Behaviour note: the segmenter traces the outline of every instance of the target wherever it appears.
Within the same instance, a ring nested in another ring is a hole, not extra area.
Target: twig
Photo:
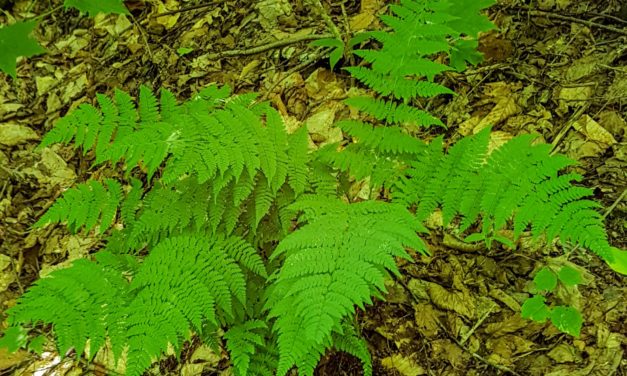
[[[466,334],[462,336],[459,342],[459,345],[463,346],[468,339],[472,336],[477,329],[489,316],[492,312],[492,307],[490,307],[477,321],[473,326]]]
[[[586,13],[599,17],[604,17],[615,21],[620,23],[627,24],[627,20],[625,20],[619,17],[607,14],[596,12],[590,11]]]
[[[543,11],[537,10],[528,10],[528,14],[536,16],[543,16],[563,21],[567,21],[572,22],[583,24],[589,27],[602,29],[610,31],[627,36],[627,30],[605,25],[590,21],[581,19],[575,17]]]
[[[214,1],[216,2],[206,3],[200,4],[182,8],[176,10],[168,11],[161,13],[156,14],[155,17],[159,17],[171,15],[190,11],[209,7],[218,5],[224,2],[222,1]]]
[[[624,199],[627,194],[627,189],[624,189],[620,196],[618,197],[610,207],[609,206],[603,215],[602,214],[602,219],[605,219],[615,208],[622,199]]]
[[[329,38],[333,38],[335,36],[329,32],[324,34],[310,34],[281,40],[262,45],[257,46],[246,49],[238,49],[230,50],[214,53],[209,53],[202,56],[210,60],[216,60],[225,57],[241,56],[252,55],[264,52],[270,50],[283,47],[300,42]]]
[[[557,135],[551,144],[552,145],[552,149],[550,153],[552,156],[558,152],[557,147],[559,143],[566,134],[570,129],[575,122],[578,121],[584,112],[588,108],[588,104],[585,104],[579,108],[570,118],[564,126]]]
[[[497,369],[503,372],[506,372],[516,376],[521,376],[520,374],[513,370],[508,367],[492,362],[480,355],[472,351],[466,347],[456,338],[451,334],[450,334],[439,320],[435,320],[438,325],[449,338],[454,341],[457,345],[476,359],[484,363],[489,366]]]

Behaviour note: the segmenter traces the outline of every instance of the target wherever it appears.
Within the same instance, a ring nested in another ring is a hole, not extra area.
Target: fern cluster
[[[130,178],[130,187],[123,189],[121,183],[109,178],[103,184],[92,180],[67,191],[34,226],[66,221],[71,231],[98,229],[109,234],[105,248],[96,255],[96,261],[80,260],[36,283],[9,312],[12,328],[50,322],[56,334],[60,354],[72,348],[93,356],[102,346],[109,345],[117,359],[126,354],[127,374],[139,375],[171,345],[177,352],[193,332],[209,338],[221,327],[228,329],[223,335],[237,374],[273,374],[277,369],[284,374],[296,364],[304,375],[312,374],[319,357],[327,347],[353,353],[363,361],[367,375],[372,371],[365,342],[346,323],[356,308],[370,301],[370,295],[382,296],[384,278],[389,271],[398,273],[393,257],[406,256],[405,245],[424,251],[424,245],[415,235],[422,227],[404,207],[380,203],[346,204],[336,201],[336,184],[330,169],[319,162],[309,160],[306,127],[288,135],[278,113],[263,103],[253,103],[254,95],[230,96],[228,89],[212,86],[200,92],[194,99],[179,105],[168,91],[162,90],[160,103],[146,87],[140,89],[138,110],[127,94],[117,90],[114,101],[98,95],[99,108],[85,104],[62,119],[42,141],[41,148],[56,142],[71,143],[92,154],[96,163],[125,162],[128,175],[144,172],[154,185],[148,190],[139,179]],[[324,256],[326,269],[316,269],[299,259]],[[267,262],[257,250],[278,241],[279,245]],[[359,283],[358,294],[346,289],[347,283]],[[322,299],[310,300],[312,292],[324,292]],[[293,349],[285,344],[299,339],[300,347]],[[294,303],[304,308],[296,313],[288,308]],[[295,220],[296,215],[303,210],[300,226]],[[320,283],[330,279],[327,293]],[[148,257],[130,256],[148,251]],[[365,267],[355,274],[355,264]],[[303,321],[295,333],[294,322]],[[268,280],[267,268],[275,269]],[[332,223],[335,231],[324,230]],[[298,337],[307,332],[306,342]]]
[[[351,320],[358,309],[385,295],[385,279],[400,272],[395,260],[402,258],[411,261],[410,249],[425,254],[429,252],[418,234],[426,231],[420,222],[439,207],[447,224],[458,219],[461,231],[481,220],[481,239],[506,241],[497,231],[513,222],[516,237],[530,226],[533,235],[559,236],[589,248],[610,261],[607,240],[595,202],[583,199],[592,192],[570,184],[581,176],[558,173],[574,162],[562,156],[550,156],[547,145],[532,145],[533,136],[520,136],[489,154],[489,129],[460,141],[445,153],[441,137],[428,144],[411,136],[406,125],[444,125],[441,121],[416,106],[416,98],[452,93],[432,80],[440,72],[478,61],[475,34],[492,26],[479,12],[492,1],[448,0],[404,0],[390,8],[394,14],[381,18],[393,31],[370,33],[384,47],[356,51],[371,66],[348,69],[352,75],[379,93],[377,97],[350,98],[347,102],[384,124],[384,128],[352,119],[337,124],[354,141],[343,146],[331,145],[309,155],[306,127],[288,135],[279,113],[252,94],[232,95],[228,87],[210,86],[181,104],[165,89],[158,99],[147,87],[140,88],[137,106],[129,94],[117,90],[113,98],[97,95],[98,107],[85,103],[61,119],[43,139],[40,148],[56,143],[72,144],[91,156],[96,164],[125,164],[127,187],[121,180],[90,181],[67,191],[34,226],[66,221],[71,231],[94,230],[107,234],[105,247],[91,260],[79,260],[35,283],[8,312],[10,325],[0,343],[14,348],[25,344],[20,330],[51,323],[60,355],[72,348],[93,358],[98,350],[109,346],[117,359],[126,357],[127,375],[139,375],[170,348],[179,353],[184,342],[193,335],[228,350],[235,375],[287,375],[294,366],[303,376],[312,375],[321,355],[329,348],[351,353],[361,360],[365,376],[373,374],[368,347]],[[358,179],[369,179],[374,193],[380,185],[389,189],[393,202],[341,200],[343,178],[349,174]],[[443,53],[449,56],[449,65],[432,62],[433,56]]]

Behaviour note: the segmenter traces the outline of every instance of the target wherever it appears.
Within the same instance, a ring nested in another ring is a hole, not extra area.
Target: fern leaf
[[[404,179],[397,185],[393,193],[395,200],[418,206],[417,217],[424,218],[440,205],[443,209],[444,222],[449,224],[456,215],[462,216],[461,231],[465,230],[481,216],[482,220],[482,234],[492,234],[506,226],[512,218],[516,238],[530,225],[534,238],[547,233],[550,239],[558,236],[563,240],[570,240],[589,248],[604,259],[609,259],[610,249],[600,216],[595,210],[598,205],[584,198],[593,194],[589,189],[572,185],[570,181],[581,179],[577,174],[559,175],[559,171],[573,164],[572,160],[560,155],[550,156],[550,148],[545,144],[532,145],[535,136],[529,135],[518,136],[487,155],[487,148],[489,140],[489,128],[476,135],[465,138],[452,147],[447,154],[443,154],[441,144],[432,142],[426,152],[413,162]]]
[[[122,312],[126,303],[127,287],[122,277],[116,273],[102,268],[96,264],[85,260],[76,260],[71,267],[54,272],[47,278],[39,280],[19,299],[18,304],[7,311],[11,325],[45,322],[52,323],[57,336],[58,353],[64,354],[73,347],[79,354],[86,350],[86,340],[90,340],[89,354],[92,359],[96,352],[105,342],[106,336],[125,330],[117,326],[123,325],[118,312]],[[119,352],[119,344],[113,342],[115,350]]]

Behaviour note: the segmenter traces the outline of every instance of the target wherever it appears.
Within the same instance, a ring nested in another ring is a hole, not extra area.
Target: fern
[[[393,195],[396,201],[416,206],[417,218],[424,218],[436,208],[441,206],[445,225],[450,223],[457,215],[461,216],[460,230],[464,231],[481,217],[481,233],[486,234],[488,239],[512,220],[516,239],[530,224],[534,238],[546,233],[548,240],[558,236],[564,241],[572,241],[590,249],[606,260],[611,259],[609,245],[597,204],[584,198],[592,194],[591,190],[571,185],[571,181],[579,181],[581,176],[574,174],[559,175],[559,171],[576,163],[562,155],[550,156],[550,145],[544,144],[533,145],[534,135],[521,135],[488,154],[489,128],[475,135],[465,138],[456,144],[445,154],[440,139],[434,141],[410,167],[405,178],[398,183]]]
[[[354,53],[370,63],[370,67],[354,67],[344,68],[356,78],[382,96],[389,95],[406,103],[417,97],[431,97],[442,94],[453,94],[445,87],[433,82],[434,78],[441,73],[451,69],[448,65],[435,62],[429,57],[444,52],[453,58],[452,65],[460,66],[468,59],[476,60],[475,56],[465,56],[456,46],[463,36],[465,41],[476,40],[478,32],[488,30],[494,26],[486,18],[478,13],[481,9],[491,5],[492,1],[474,2],[458,1],[403,0],[399,5],[390,5],[392,15],[382,15],[381,19],[393,32],[374,32],[369,35],[382,43],[382,48],[377,50],[371,49],[356,50]],[[399,106],[392,101],[360,99],[359,108],[382,119],[408,119],[413,122],[422,120],[422,124],[429,125],[439,123],[421,113],[415,117],[409,116],[415,111],[406,106]],[[453,56],[462,58],[456,61]],[[347,103],[356,102],[350,99]],[[386,112],[390,116],[383,116]]]
[[[270,258],[285,257],[282,268],[271,276],[272,284],[267,306],[270,311],[269,316],[278,318],[272,327],[278,334],[279,357],[278,375],[284,375],[295,364],[304,375],[311,375],[320,355],[332,340],[332,336],[344,318],[352,314],[356,305],[363,308],[365,303],[371,303],[371,295],[380,296],[385,291],[384,282],[387,271],[398,274],[395,257],[409,258],[405,246],[426,253],[425,245],[415,235],[416,231],[424,231],[423,227],[403,208],[376,202],[366,202],[350,205],[318,198],[302,199],[293,209],[304,211],[301,220],[305,225],[282,241]]]

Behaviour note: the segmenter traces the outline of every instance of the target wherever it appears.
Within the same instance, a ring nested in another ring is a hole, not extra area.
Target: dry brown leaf
[[[21,350],[16,351],[18,352],[12,353],[8,352],[8,350],[0,347],[0,371],[7,370],[20,364],[24,361],[29,358],[30,354],[28,352]]]
[[[495,106],[479,123],[473,130],[473,134],[477,133],[489,126],[495,126],[507,120],[508,118],[521,112],[522,110],[516,102],[514,95],[501,98]]]
[[[615,144],[616,142],[615,138],[611,134],[592,118],[586,114],[581,117],[573,123],[573,128],[583,134],[586,138],[588,140],[594,141],[606,147],[606,148]]]
[[[395,370],[404,376],[417,376],[426,374],[424,368],[419,365],[413,360],[400,354],[395,354],[395,355],[381,359],[381,364],[386,368],[391,370]]]
[[[7,146],[14,146],[20,144],[25,143],[32,140],[38,140],[39,137],[35,131],[28,127],[20,124],[14,123],[2,123],[0,126],[0,144]]]
[[[469,319],[475,319],[477,314],[474,301],[468,292],[454,291],[450,291],[435,283],[429,283],[427,287],[427,292],[433,304],[439,308],[455,312]]]

